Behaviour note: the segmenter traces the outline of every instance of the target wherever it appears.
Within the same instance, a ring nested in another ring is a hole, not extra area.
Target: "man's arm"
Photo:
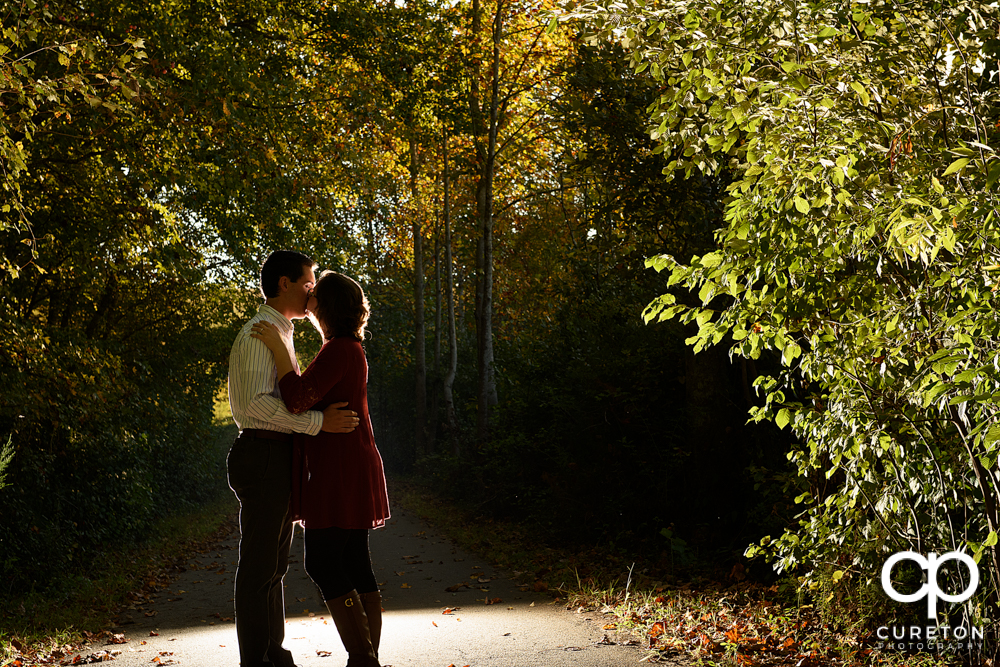
[[[257,420],[281,426],[293,432],[315,435],[322,430],[328,433],[351,433],[359,423],[357,411],[343,409],[348,403],[334,403],[321,412],[310,410],[297,414],[289,412],[283,401],[271,394],[275,383],[275,358],[282,359],[277,369],[278,377],[294,370],[290,352],[283,347],[275,354],[262,342],[252,335],[240,341],[236,373],[240,379],[238,390],[241,395],[235,403],[243,404],[243,412]],[[230,368],[231,375],[235,369]],[[230,391],[234,391],[231,383]]]
[[[245,337],[237,343],[230,361],[230,390],[234,417],[249,417],[255,422],[272,424],[286,430],[314,435],[320,431],[325,420],[322,411],[309,411],[295,416],[287,410],[282,400],[272,395],[275,384],[273,356],[264,344],[252,338]],[[237,419],[242,427],[246,419]]]
[[[287,340],[281,336],[276,327],[265,319],[255,323],[251,328],[250,337],[262,342],[272,354],[278,381],[287,374],[296,372],[294,354]],[[344,402],[332,404],[323,410],[322,432],[347,433],[353,431],[359,422],[356,411],[350,410],[340,410],[348,404]]]

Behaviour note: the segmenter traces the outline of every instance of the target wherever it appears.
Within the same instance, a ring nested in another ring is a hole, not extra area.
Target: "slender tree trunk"
[[[414,267],[415,342],[415,435],[417,451],[429,454],[426,423],[426,370],[425,347],[424,296],[423,258],[423,241],[418,202],[417,174],[418,170],[416,143],[415,139],[410,140],[410,181],[412,209],[412,224]]]
[[[490,97],[488,118],[484,118],[478,87],[479,74],[476,65],[471,78],[470,97],[471,110],[476,128],[476,141],[477,161],[480,171],[476,192],[477,208],[481,234],[477,243],[477,355],[478,377],[477,400],[477,443],[481,446],[489,440],[488,428],[491,407],[497,403],[494,367],[492,324],[493,248],[493,189],[500,110],[499,89],[500,42],[502,35],[502,0],[497,0],[496,12],[492,24],[492,53],[490,73]],[[478,36],[481,25],[479,0],[473,0],[473,34]],[[486,146],[482,146],[482,134],[486,134]]]
[[[443,170],[444,174],[443,203],[443,210],[445,241],[445,273],[446,299],[448,315],[449,356],[442,387],[449,434],[452,444],[453,452],[456,457],[460,455],[460,446],[453,394],[453,386],[457,371],[457,335],[454,286],[452,263],[452,251],[450,205],[450,174],[448,158],[448,135],[445,129],[443,137]]]
[[[436,220],[434,231],[434,293],[435,301],[434,324],[434,345],[431,402],[427,433],[429,451],[435,451],[438,430],[442,380],[441,369],[441,357],[442,335],[441,327],[442,319],[442,308],[441,255],[441,231],[439,221]]]

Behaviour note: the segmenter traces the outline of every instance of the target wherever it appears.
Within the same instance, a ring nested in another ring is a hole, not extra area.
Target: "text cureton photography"
[[[911,603],[927,598],[926,616],[929,621],[937,620],[938,599],[951,603],[961,603],[971,598],[979,585],[979,569],[974,559],[966,553],[954,551],[941,555],[931,552],[927,556],[911,551],[903,551],[895,554],[886,560],[881,572],[881,581],[883,589],[890,598],[900,603]],[[968,625],[951,626],[945,624],[929,623],[925,625],[882,625],[876,631],[879,649],[886,649],[947,652],[975,649],[982,646],[984,635],[982,627]],[[894,566],[904,561],[912,561],[926,572],[927,581],[913,593],[903,594],[896,589],[892,581],[892,573]],[[960,580],[965,584],[961,592],[950,594],[942,590],[938,581],[938,569],[947,561],[956,561],[965,567],[969,576]]]

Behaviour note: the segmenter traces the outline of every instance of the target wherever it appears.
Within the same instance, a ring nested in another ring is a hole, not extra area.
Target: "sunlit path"
[[[489,567],[486,562],[459,550],[406,513],[397,513],[385,529],[372,532],[372,554],[383,593],[385,611],[381,655],[382,664],[397,667],[463,667],[509,667],[556,666],[609,667],[636,664],[644,655],[637,647],[602,643],[604,621],[598,613],[576,614],[567,612],[548,597],[519,589],[516,582]],[[237,556],[235,536],[215,550],[190,560],[188,569],[153,601],[138,603],[121,615],[116,633],[125,634],[126,644],[90,647],[84,654],[116,649],[115,664],[123,667],[173,664],[200,667],[236,666],[239,660],[232,614],[232,582]],[[301,667],[342,667],[347,655],[318,594],[302,568],[302,540],[297,534],[286,582],[286,644]]]

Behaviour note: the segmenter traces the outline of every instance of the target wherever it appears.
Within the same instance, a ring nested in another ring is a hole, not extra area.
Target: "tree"
[[[143,39],[133,33],[116,42],[90,30],[72,15],[55,17],[47,4],[40,9],[34,0],[23,0],[7,7],[2,17],[3,33],[0,37],[0,97],[4,109],[0,124],[0,191],[6,193],[0,211],[0,233],[12,228],[26,235],[33,251],[37,250],[29,220],[31,212],[24,202],[20,180],[30,173],[40,158],[31,145],[36,138],[50,136],[54,129],[78,115],[86,116],[98,109],[112,121],[130,114],[121,104],[138,96],[150,84],[139,72],[145,56]],[[0,260],[0,268],[15,277],[22,268],[5,255]]]
[[[226,280],[251,282],[263,251],[288,244],[298,234],[310,241],[321,234],[300,212],[325,182],[323,170],[305,171],[299,159],[312,157],[313,139],[299,123],[314,120],[317,86],[305,86],[302,73],[311,63],[289,3],[257,3],[243,15],[223,15],[205,5],[171,2],[158,4],[49,2],[42,8],[27,0],[5,9],[0,54],[2,117],[0,128],[5,193],[0,239],[6,271],[0,272],[0,378],[10,389],[0,400],[0,431],[10,435],[14,454],[7,471],[12,478],[32,477],[32,485],[14,485],[0,496],[0,571],[8,598],[23,587],[45,586],[52,576],[71,576],[100,565],[105,551],[143,538],[155,520],[172,509],[204,500],[224,488],[220,453],[211,426],[234,325],[252,305],[254,292],[228,286]]]
[[[667,255],[650,259],[649,266],[670,271],[674,290],[651,303],[644,316],[650,321],[679,317],[698,326],[694,350],[726,342],[732,354],[752,359],[769,349],[782,355],[785,371],[758,381],[767,403],[751,415],[791,427],[804,443],[790,454],[812,487],[798,499],[806,506],[796,527],[759,549],[772,554],[780,570],[803,566],[808,578],[875,580],[888,552],[909,549],[920,552],[968,549],[986,570],[979,599],[989,603],[983,614],[996,621],[1000,575],[996,462],[1000,440],[996,399],[1000,386],[996,288],[1000,234],[995,185],[999,178],[996,7],[973,3],[810,3],[675,2],[667,6],[600,2],[575,3],[564,17],[586,21],[592,40],[615,39],[631,52],[635,71],[648,70],[665,88],[651,110],[651,136],[661,142],[668,178],[734,171],[725,200],[725,227],[717,233],[720,249],[684,263]],[[699,291],[697,305],[676,304],[680,287]]]
[[[535,119],[541,117],[542,104],[536,95],[552,74],[545,66],[549,63],[552,52],[550,41],[534,16],[539,7],[535,3],[506,0],[492,0],[492,6],[473,0],[470,9],[467,97],[475,156],[475,197],[478,228],[476,307],[478,383],[477,392],[477,441],[481,444],[487,441],[491,408],[498,403],[495,377],[493,317],[494,301],[494,241],[497,210],[495,187],[500,161],[514,162],[518,154],[543,132],[536,126]],[[489,17],[489,29],[484,28],[484,16]],[[488,71],[483,71],[484,62],[488,64]],[[506,129],[506,138],[500,133]]]

